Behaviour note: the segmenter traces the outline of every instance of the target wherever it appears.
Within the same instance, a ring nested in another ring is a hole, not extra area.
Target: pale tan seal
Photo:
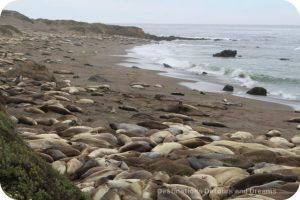
[[[175,142],[168,142],[170,143],[165,143],[159,144],[150,151],[154,152],[158,152],[163,155],[167,155],[171,152],[175,150],[179,150],[184,148],[183,145],[180,144]]]
[[[67,165],[67,170],[66,172],[68,176],[72,176],[83,164],[82,162],[75,158],[72,159],[68,161],[66,167]]]
[[[59,122],[59,121],[54,118],[39,118],[37,120],[36,118],[36,122],[40,125],[49,126],[51,126]]]
[[[29,113],[38,114],[45,114],[45,112],[38,108],[34,107],[26,107],[28,108],[24,108],[24,111]]]
[[[80,104],[87,105],[93,104],[96,102],[94,100],[90,99],[81,99],[75,102],[78,104]]]
[[[52,169],[53,168],[61,174],[63,175],[65,174],[67,169],[66,164],[64,161],[56,161],[51,164],[52,165]]]
[[[31,126],[37,125],[37,122],[33,119],[29,117],[23,116],[22,116],[18,118],[18,123],[20,123],[28,125],[33,125]]]

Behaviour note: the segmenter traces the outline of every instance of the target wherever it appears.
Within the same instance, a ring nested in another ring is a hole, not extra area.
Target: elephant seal
[[[18,118],[18,122],[22,124],[31,125],[32,126],[37,125],[37,122],[33,119],[29,117],[22,116]]]
[[[44,105],[39,108],[45,112],[47,112],[52,111],[52,112],[64,115],[72,115],[72,113],[67,109],[61,105],[59,104],[55,104],[51,105]]]
[[[160,116],[160,118],[166,119],[177,118],[181,119],[185,121],[194,121],[194,120],[193,118],[186,115],[174,113],[168,113],[170,114],[165,114]]]
[[[109,124],[110,126],[113,130],[117,130],[121,129],[127,131],[125,132],[129,134],[129,136],[137,136],[146,134],[149,130],[149,129],[135,124],[121,123],[117,124],[119,123],[111,123]]]
[[[24,108],[24,111],[29,113],[38,114],[45,114],[45,112],[38,108],[32,107],[26,107],[28,108]]]
[[[86,172],[90,169],[96,167],[100,166],[99,165],[99,163],[94,159],[89,157],[85,157],[81,160],[78,161],[81,161],[83,163],[81,167],[74,172],[74,173],[71,177],[72,180],[78,179]]]
[[[101,148],[97,149],[93,151],[89,154],[89,157],[94,158],[98,157],[102,157],[113,154],[117,154],[118,152],[119,151],[115,149],[105,148]]]
[[[169,142],[167,143],[163,143],[158,145],[151,150],[153,152],[158,152],[163,155],[167,155],[171,152],[175,150],[183,149],[184,147],[184,146],[178,143],[174,142]]]
[[[287,176],[276,174],[256,174],[249,176],[239,181],[238,181],[230,186],[229,194],[228,195],[230,196],[236,192],[234,191],[241,191],[251,187],[261,185],[275,181],[295,182],[299,179],[298,178],[297,176]]]
[[[169,128],[169,126],[164,124],[158,123],[160,122],[152,121],[144,121],[146,122],[141,122],[137,123],[137,125],[145,127],[150,129],[154,129],[161,130]]]
[[[93,128],[85,126],[73,126],[75,127],[71,127],[59,133],[58,134],[62,137],[71,137],[77,134],[90,132],[94,129]]]
[[[37,153],[39,157],[40,157],[44,160],[49,163],[53,163],[54,161],[52,157],[47,154],[41,153],[39,152]]]
[[[47,126],[51,126],[59,122],[59,121],[54,118],[38,118],[40,119],[36,119],[37,124]]]
[[[67,169],[65,161],[56,161],[51,164],[52,168],[53,168],[61,174],[63,175],[65,174]]]
[[[121,172],[121,173],[117,175],[114,179],[116,180],[123,179],[141,179],[143,180],[150,179],[154,176],[153,175],[152,173],[145,170],[138,170],[136,171],[131,171],[133,172],[127,171]]]
[[[81,99],[75,102],[78,104],[87,105],[93,104],[96,102],[94,100],[90,99]]]
[[[67,165],[67,169],[66,172],[68,176],[71,176],[84,164],[76,158],[72,158],[72,159],[68,161],[66,167]]]
[[[134,142],[128,143],[126,144],[119,149],[119,152],[136,151],[139,152],[147,152],[151,150],[152,148],[148,142],[140,141],[132,141]]]
[[[191,167],[196,170],[202,169],[206,167],[215,167],[224,166],[223,162],[222,162],[218,160],[206,158],[197,158],[194,156],[190,156],[186,159],[188,160]]]
[[[52,157],[54,161],[59,160],[60,160],[67,157],[66,155],[59,150],[55,149],[48,149],[43,152],[46,154],[47,154]]]
[[[80,107],[73,105],[69,104],[66,106],[66,110],[67,109],[72,112],[84,113],[83,112],[82,108],[80,108]]]

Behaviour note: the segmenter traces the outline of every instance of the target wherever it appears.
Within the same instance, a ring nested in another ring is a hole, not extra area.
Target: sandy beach
[[[164,108],[171,104],[182,101],[195,106],[203,104],[204,106],[198,106],[199,109],[210,116],[208,117],[195,116],[195,125],[200,125],[204,120],[218,121],[226,124],[228,128],[217,130],[223,133],[238,131],[248,131],[256,135],[261,135],[269,131],[274,129],[282,131],[285,138],[289,139],[299,132],[296,129],[294,124],[286,122],[288,119],[299,116],[292,108],[282,105],[231,96],[230,94],[219,94],[208,93],[202,94],[198,91],[193,91],[185,87],[179,85],[183,80],[159,76],[159,72],[140,69],[121,67],[117,65],[125,60],[121,55],[126,55],[125,50],[149,41],[145,41],[137,39],[121,39],[117,37],[110,39],[106,39],[99,41],[96,39],[81,39],[82,47],[66,46],[65,48],[73,52],[71,57],[76,57],[75,62],[65,57],[60,52],[54,53],[47,57],[39,55],[41,53],[34,51],[29,51],[32,59],[39,62],[48,58],[55,60],[62,60],[62,63],[45,64],[52,71],[63,69],[74,72],[79,78],[74,79],[72,75],[55,76],[59,79],[70,80],[73,85],[82,87],[90,85],[107,84],[111,86],[112,91],[101,97],[90,97],[98,103],[96,107],[88,107],[89,114],[81,116],[87,118],[94,118],[93,123],[88,125],[96,125],[106,126],[111,122],[133,122],[131,118],[133,112],[123,111],[117,108],[121,105],[125,105],[132,106],[138,109],[140,113],[150,114],[154,117],[158,116],[163,112],[157,112],[155,109]],[[107,81],[93,82],[88,80],[91,75],[99,75]],[[135,89],[130,86],[135,83],[140,83],[149,84],[150,86],[143,89]],[[243,107],[237,106],[224,106],[224,98],[233,103],[241,103]],[[159,94],[165,96],[166,101],[155,100],[155,96]],[[23,47],[18,47],[20,52],[24,52],[28,45],[25,43]],[[223,109],[206,108],[205,105],[214,105]],[[179,92],[185,95],[181,96],[170,95],[174,92]],[[157,84],[163,85],[162,88],[153,87]],[[116,113],[110,113],[112,108],[116,108]],[[39,42],[30,45],[38,47]],[[94,66],[85,66],[86,62]],[[79,99],[86,96],[77,95]]]
[[[193,192],[189,199],[232,199],[239,195],[228,192],[221,194],[214,193],[214,189],[231,187],[235,190],[248,188],[241,181],[246,181],[251,186],[261,186],[245,178],[257,175],[269,174],[263,184],[278,180],[284,181],[280,184],[276,183],[261,187],[272,188],[277,192],[265,196],[274,199],[282,199],[294,195],[299,175],[299,149],[297,123],[292,123],[290,119],[299,120],[299,114],[287,106],[237,97],[224,93],[206,93],[195,91],[179,85],[183,80],[158,75],[159,72],[140,69],[138,65],[129,69],[118,65],[125,61],[126,50],[152,41],[145,39],[112,35],[82,36],[83,35],[39,32],[25,32],[22,36],[10,38],[1,38],[2,70],[1,80],[3,84],[1,89],[6,96],[6,111],[15,123],[16,129],[32,149],[62,174],[69,178],[84,192],[94,199],[109,199],[113,195],[123,199],[180,199],[155,192],[158,187],[172,188],[179,185],[190,188],[194,183],[199,191],[209,188],[210,193]],[[43,69],[47,78],[54,76],[56,81],[36,80],[35,76],[41,72],[40,68],[31,72],[25,71],[36,65],[30,61],[38,62],[37,66],[46,66],[49,71]],[[208,174],[213,181],[208,180],[202,188],[193,181],[198,180],[197,174]],[[219,175],[221,168],[231,171],[234,180]],[[140,175],[129,175],[137,170],[143,170]],[[87,160],[98,163],[86,167]],[[256,169],[262,169],[263,173],[254,173]],[[205,156],[205,163],[200,157]],[[20,75],[18,69],[24,70]],[[199,161],[190,160],[191,157]],[[190,179],[193,174],[195,180]],[[222,158],[217,157],[217,152]]]

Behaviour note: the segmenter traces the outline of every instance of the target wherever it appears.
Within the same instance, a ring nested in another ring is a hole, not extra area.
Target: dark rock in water
[[[87,63],[83,65],[87,66],[91,66],[90,67],[94,65]]]
[[[281,61],[289,61],[291,59],[285,58],[280,58]]]
[[[202,75],[207,75],[209,73],[206,72],[202,72]]]
[[[98,75],[93,75],[88,78],[89,81],[96,82],[108,82],[108,80],[104,78],[97,74]]]
[[[222,128],[226,128],[227,126],[225,124],[218,122],[202,122],[203,125],[209,126]]]
[[[234,91],[234,87],[230,85],[225,85],[225,88],[224,86],[223,91],[232,92]]]
[[[235,50],[225,50],[219,53],[214,54],[213,56],[216,57],[236,57],[237,53],[237,51]]]
[[[132,69],[140,69],[140,68],[136,66],[132,66]]]
[[[267,90],[265,88],[261,87],[255,87],[253,88],[247,92],[247,94],[254,95],[267,96]]]
[[[164,68],[173,68],[173,67],[165,63],[163,63]]]

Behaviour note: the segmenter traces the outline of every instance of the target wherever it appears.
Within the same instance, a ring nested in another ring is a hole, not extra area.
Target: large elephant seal
[[[255,174],[250,176],[249,176],[237,182],[230,186],[229,194],[228,195],[230,196],[236,192],[234,191],[241,191],[251,187],[261,185],[275,181],[295,182],[299,179],[298,178],[297,176],[287,176],[276,174]]]

